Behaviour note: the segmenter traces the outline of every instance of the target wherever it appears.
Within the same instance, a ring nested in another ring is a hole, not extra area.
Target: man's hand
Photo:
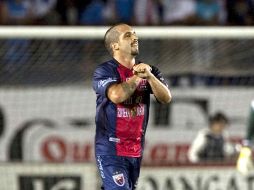
[[[144,63],[139,63],[141,64],[136,65],[133,67],[133,71],[134,75],[135,75],[141,78],[146,79],[150,77],[152,75],[151,70],[152,70],[150,66]]]

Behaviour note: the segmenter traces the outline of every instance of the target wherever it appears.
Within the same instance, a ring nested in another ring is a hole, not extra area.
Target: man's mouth
[[[134,46],[138,46],[138,41],[136,40],[132,42],[131,45]]]

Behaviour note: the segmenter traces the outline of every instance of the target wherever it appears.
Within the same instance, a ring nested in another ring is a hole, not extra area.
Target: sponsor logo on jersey
[[[148,83],[147,79],[142,79],[139,83],[138,87],[137,88],[138,91],[142,91],[146,90],[148,86],[147,85]],[[131,78],[128,77],[124,80],[127,81]]]
[[[123,102],[124,105],[128,105],[139,104],[143,102],[143,97],[141,96],[134,96],[129,98]]]
[[[103,170],[104,170],[102,164],[102,160],[100,156],[97,156],[98,167],[100,171],[100,173],[102,178],[106,178],[105,177]]]
[[[146,79],[142,79],[140,83],[139,84],[138,88],[136,88],[140,91],[143,91],[147,89],[147,83],[148,83]]]
[[[125,179],[123,173],[119,173],[121,174],[117,174],[112,176],[115,183],[119,186],[124,186],[125,182]]]
[[[142,104],[142,106],[130,108],[117,108],[117,117],[120,118],[126,118],[139,116],[143,116],[144,114],[144,107]]]
[[[109,141],[119,143],[120,141],[120,139],[119,138],[109,137]]]
[[[110,78],[104,80],[100,80],[98,83],[98,87],[103,87],[108,83],[117,81],[117,80],[110,77]]]

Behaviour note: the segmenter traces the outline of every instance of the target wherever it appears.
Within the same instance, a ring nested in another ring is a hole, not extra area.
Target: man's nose
[[[133,44],[134,43],[138,43],[138,38],[136,37],[132,39]]]
[[[138,40],[138,37],[136,35],[132,35],[133,40],[136,41]]]

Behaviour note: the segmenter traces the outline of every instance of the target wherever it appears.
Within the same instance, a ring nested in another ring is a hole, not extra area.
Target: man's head
[[[215,133],[216,134],[221,134],[225,128],[228,124],[229,123],[228,119],[223,113],[219,112],[217,113],[215,113],[212,117],[211,115],[209,122],[210,120],[210,127],[211,131]]]
[[[118,24],[109,28],[105,34],[104,38],[104,42],[107,49],[113,57],[117,52],[119,52],[128,55],[128,54],[134,56],[138,55],[139,52],[138,47],[138,39],[135,32],[129,25],[120,23],[122,24]]]

